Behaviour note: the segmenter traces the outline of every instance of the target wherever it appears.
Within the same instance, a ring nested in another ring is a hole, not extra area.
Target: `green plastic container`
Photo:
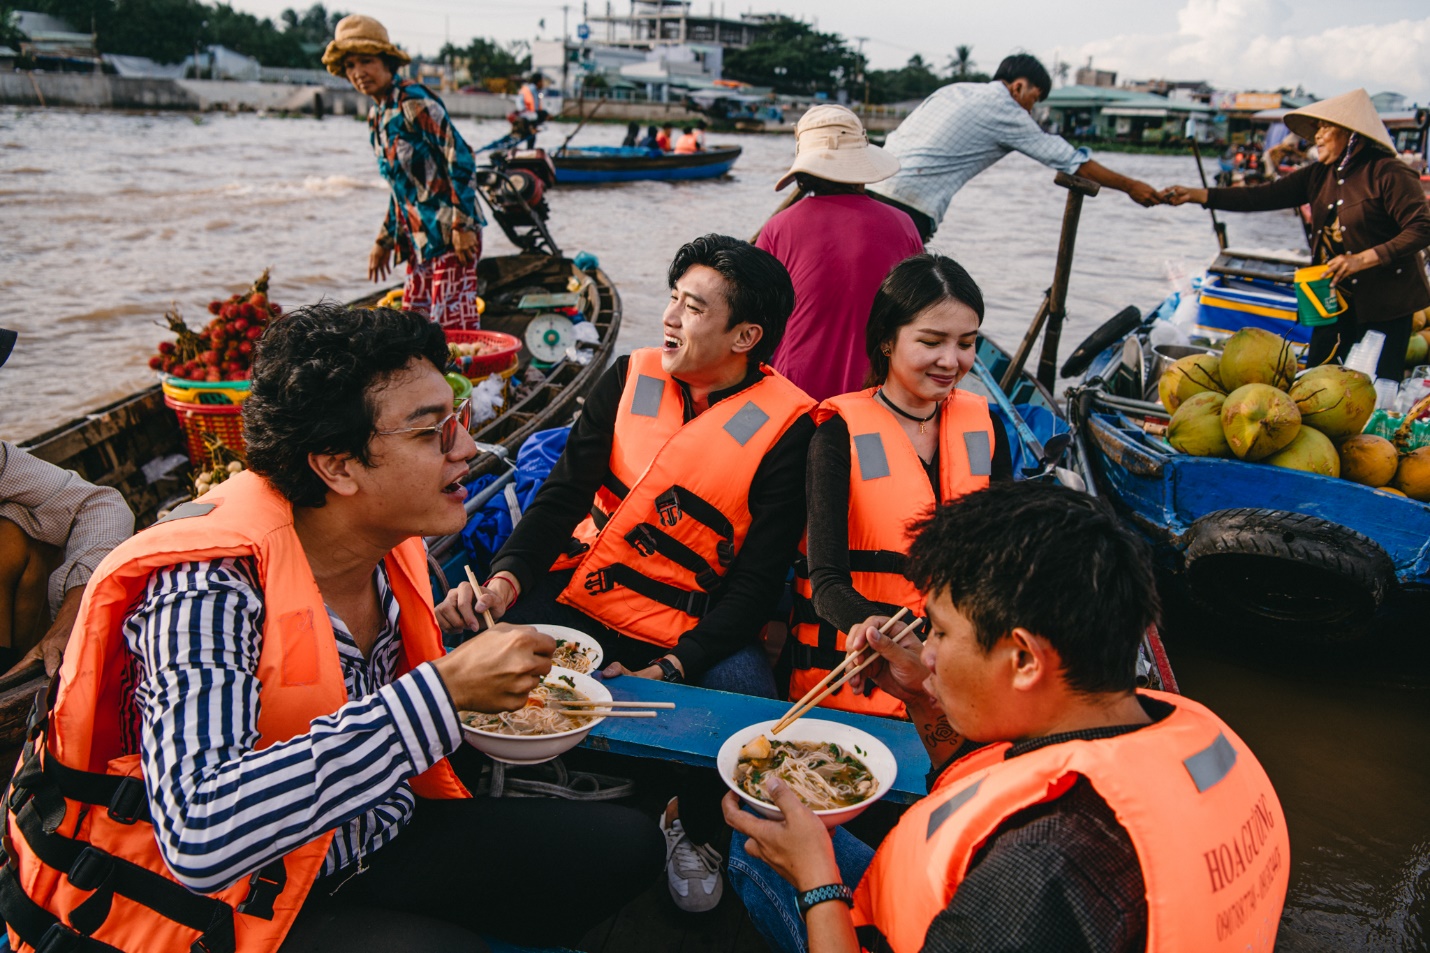
[[[1347,308],[1345,300],[1332,285],[1325,265],[1320,265],[1296,270],[1294,278],[1299,323],[1313,327],[1335,323]]]

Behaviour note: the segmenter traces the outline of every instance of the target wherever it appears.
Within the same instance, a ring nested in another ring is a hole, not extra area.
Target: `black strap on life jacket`
[[[867,924],[856,928],[856,936],[862,949],[872,953],[893,953],[892,947],[875,925]]]
[[[848,554],[850,572],[883,573],[902,576],[907,562],[907,555],[895,551],[879,550],[850,550]]]
[[[700,554],[652,524],[642,522],[625,535],[624,540],[643,558],[658,554],[694,574],[697,585],[706,592],[713,591],[720,582],[720,576]]]
[[[843,663],[846,654],[838,649],[838,630],[830,623],[818,616],[811,601],[797,593],[793,597],[790,621],[792,628],[802,625],[816,626],[818,643],[812,646],[795,637],[790,643],[790,657],[792,667],[799,670],[814,669],[829,671]],[[835,692],[842,691],[842,686]]]
[[[687,488],[675,485],[658,496],[655,501],[661,524],[667,527],[674,527],[684,516],[688,516],[705,526],[722,538],[717,543],[717,558],[722,567],[730,565],[734,557],[734,529],[730,520],[716,507]]]
[[[641,573],[632,567],[621,564],[615,564],[587,573],[584,584],[585,590],[593,595],[612,591],[618,584],[648,599],[698,618],[704,615],[709,607],[710,597],[708,593],[687,590],[652,578]]]
[[[83,841],[56,833],[67,812],[66,798],[105,808],[117,823],[150,823],[147,797],[141,780],[73,769],[50,757],[40,759],[50,699],[37,696],[29,737],[4,801],[29,849],[43,865],[65,873],[74,888],[93,893],[69,914],[71,929],[18,890],[9,891],[0,882],[0,915],[27,944],[50,953],[72,950],[99,953],[113,949],[90,938],[106,921],[116,894],[201,934],[190,947],[191,953],[232,953],[236,948],[233,909],[223,902],[191,891],[179,883]],[[280,857],[251,876],[249,894],[237,909],[248,915],[272,920],[273,902],[287,884],[286,868]],[[15,880],[8,842],[5,869]]]

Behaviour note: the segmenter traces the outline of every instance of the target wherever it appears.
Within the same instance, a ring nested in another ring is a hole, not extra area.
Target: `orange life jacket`
[[[230,887],[205,896],[189,891],[174,878],[157,848],[139,754],[122,743],[123,703],[130,694],[123,623],[154,571],[183,562],[231,557],[254,557],[264,603],[264,630],[256,674],[261,683],[257,749],[309,732],[312,720],[335,711],[348,700],[336,643],[322,598],[293,525],[291,505],[261,477],[242,472],[119,546],[102,562],[87,586],[47,717],[39,704],[7,801],[6,865],[0,869],[0,905],[13,949],[27,952],[47,943],[97,953],[190,950],[211,953],[264,953],[278,949],[324,862],[333,833],[323,834]],[[444,652],[433,610],[423,544],[413,537],[385,557],[391,589],[401,610],[402,673]],[[468,793],[445,760],[409,782],[418,795],[430,798],[468,797]]]
[[[1063,742],[1004,760],[1008,743],[987,746],[952,764],[928,796],[909,810],[881,846],[855,892],[854,921],[862,948],[871,953],[915,953],[923,947],[928,926],[952,901],[975,853],[1006,819],[1020,811],[1063,795],[1080,776],[1087,778],[1127,830],[1141,866],[1148,903],[1147,949],[1159,953],[1206,953],[1272,950],[1289,880],[1290,849],[1285,816],[1267,774],[1241,739],[1207,708],[1180,696],[1148,691],[1140,694],[1172,704],[1176,710],[1160,721],[1132,732],[1101,740]]]
[[[523,111],[529,113],[537,113],[540,109],[540,104],[539,95],[533,86],[530,83],[522,85],[519,92]]]
[[[788,428],[812,409],[814,402],[786,378],[761,364],[762,380],[720,401],[687,423],[679,384],[662,369],[659,349],[632,351],[615,423],[608,475],[596,495],[591,515],[578,526],[567,556],[556,560],[552,570],[576,567],[572,579],[558,599],[628,636],[665,647],[674,646],[682,633],[694,627],[718,593],[724,576],[740,551],[751,522],[747,499],[758,466]]]
[[[671,151],[671,143],[669,135],[663,131],[657,133],[656,142],[657,147],[663,151],[667,152]]]
[[[875,396],[877,387],[829,398],[814,411],[819,424],[837,414],[844,419],[850,432],[849,559],[853,587],[866,599],[909,608],[916,616],[923,613],[923,597],[903,575],[904,560],[912,541],[906,528],[910,522],[932,511],[936,501],[923,465],[899,422]],[[994,442],[993,424],[985,397],[956,388],[944,401],[940,412],[939,445],[940,498],[946,502],[988,486]],[[791,700],[801,698],[844,659],[846,635],[818,616],[813,606],[806,540],[802,541],[796,572],[792,624]],[[904,704],[877,688],[868,698],[842,689],[825,699],[822,706],[863,713],[903,717]]]
[[[694,153],[700,150],[700,142],[697,136],[692,133],[681,135],[676,142],[674,152],[678,154],[685,154]]]

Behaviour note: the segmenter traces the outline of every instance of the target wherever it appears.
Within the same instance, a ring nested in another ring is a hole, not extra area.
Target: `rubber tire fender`
[[[1113,344],[1135,331],[1142,324],[1142,314],[1136,306],[1129,305],[1111,318],[1086,338],[1071,354],[1061,369],[1061,377],[1066,378],[1078,376],[1087,370],[1094,358]]]
[[[1185,545],[1184,564],[1192,597],[1219,613],[1321,641],[1349,641],[1363,634],[1364,625],[1398,584],[1392,559],[1373,539],[1342,525],[1307,514],[1263,508],[1235,508],[1215,511],[1196,520],[1181,539]]]

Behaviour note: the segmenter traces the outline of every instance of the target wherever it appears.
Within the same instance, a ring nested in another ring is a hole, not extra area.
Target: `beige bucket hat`
[[[1293,132],[1304,139],[1313,140],[1319,122],[1324,121],[1335,124],[1360,135],[1365,140],[1393,155],[1396,151],[1388,132],[1365,89],[1360,88],[1333,98],[1314,103],[1286,114],[1282,122]]]
[[[858,116],[846,107],[829,104],[812,107],[801,117],[796,128],[796,158],[790,169],[775,185],[775,191],[782,190],[792,182],[796,173],[803,172],[834,182],[853,184],[866,184],[883,180],[899,171],[900,165],[896,158],[881,148],[869,144],[867,135]]]
[[[386,28],[374,18],[355,14],[344,17],[336,26],[334,38],[327,47],[321,60],[331,74],[344,76],[343,60],[347,54],[376,55],[387,55],[405,64],[410,63],[410,56],[391,43]]]

